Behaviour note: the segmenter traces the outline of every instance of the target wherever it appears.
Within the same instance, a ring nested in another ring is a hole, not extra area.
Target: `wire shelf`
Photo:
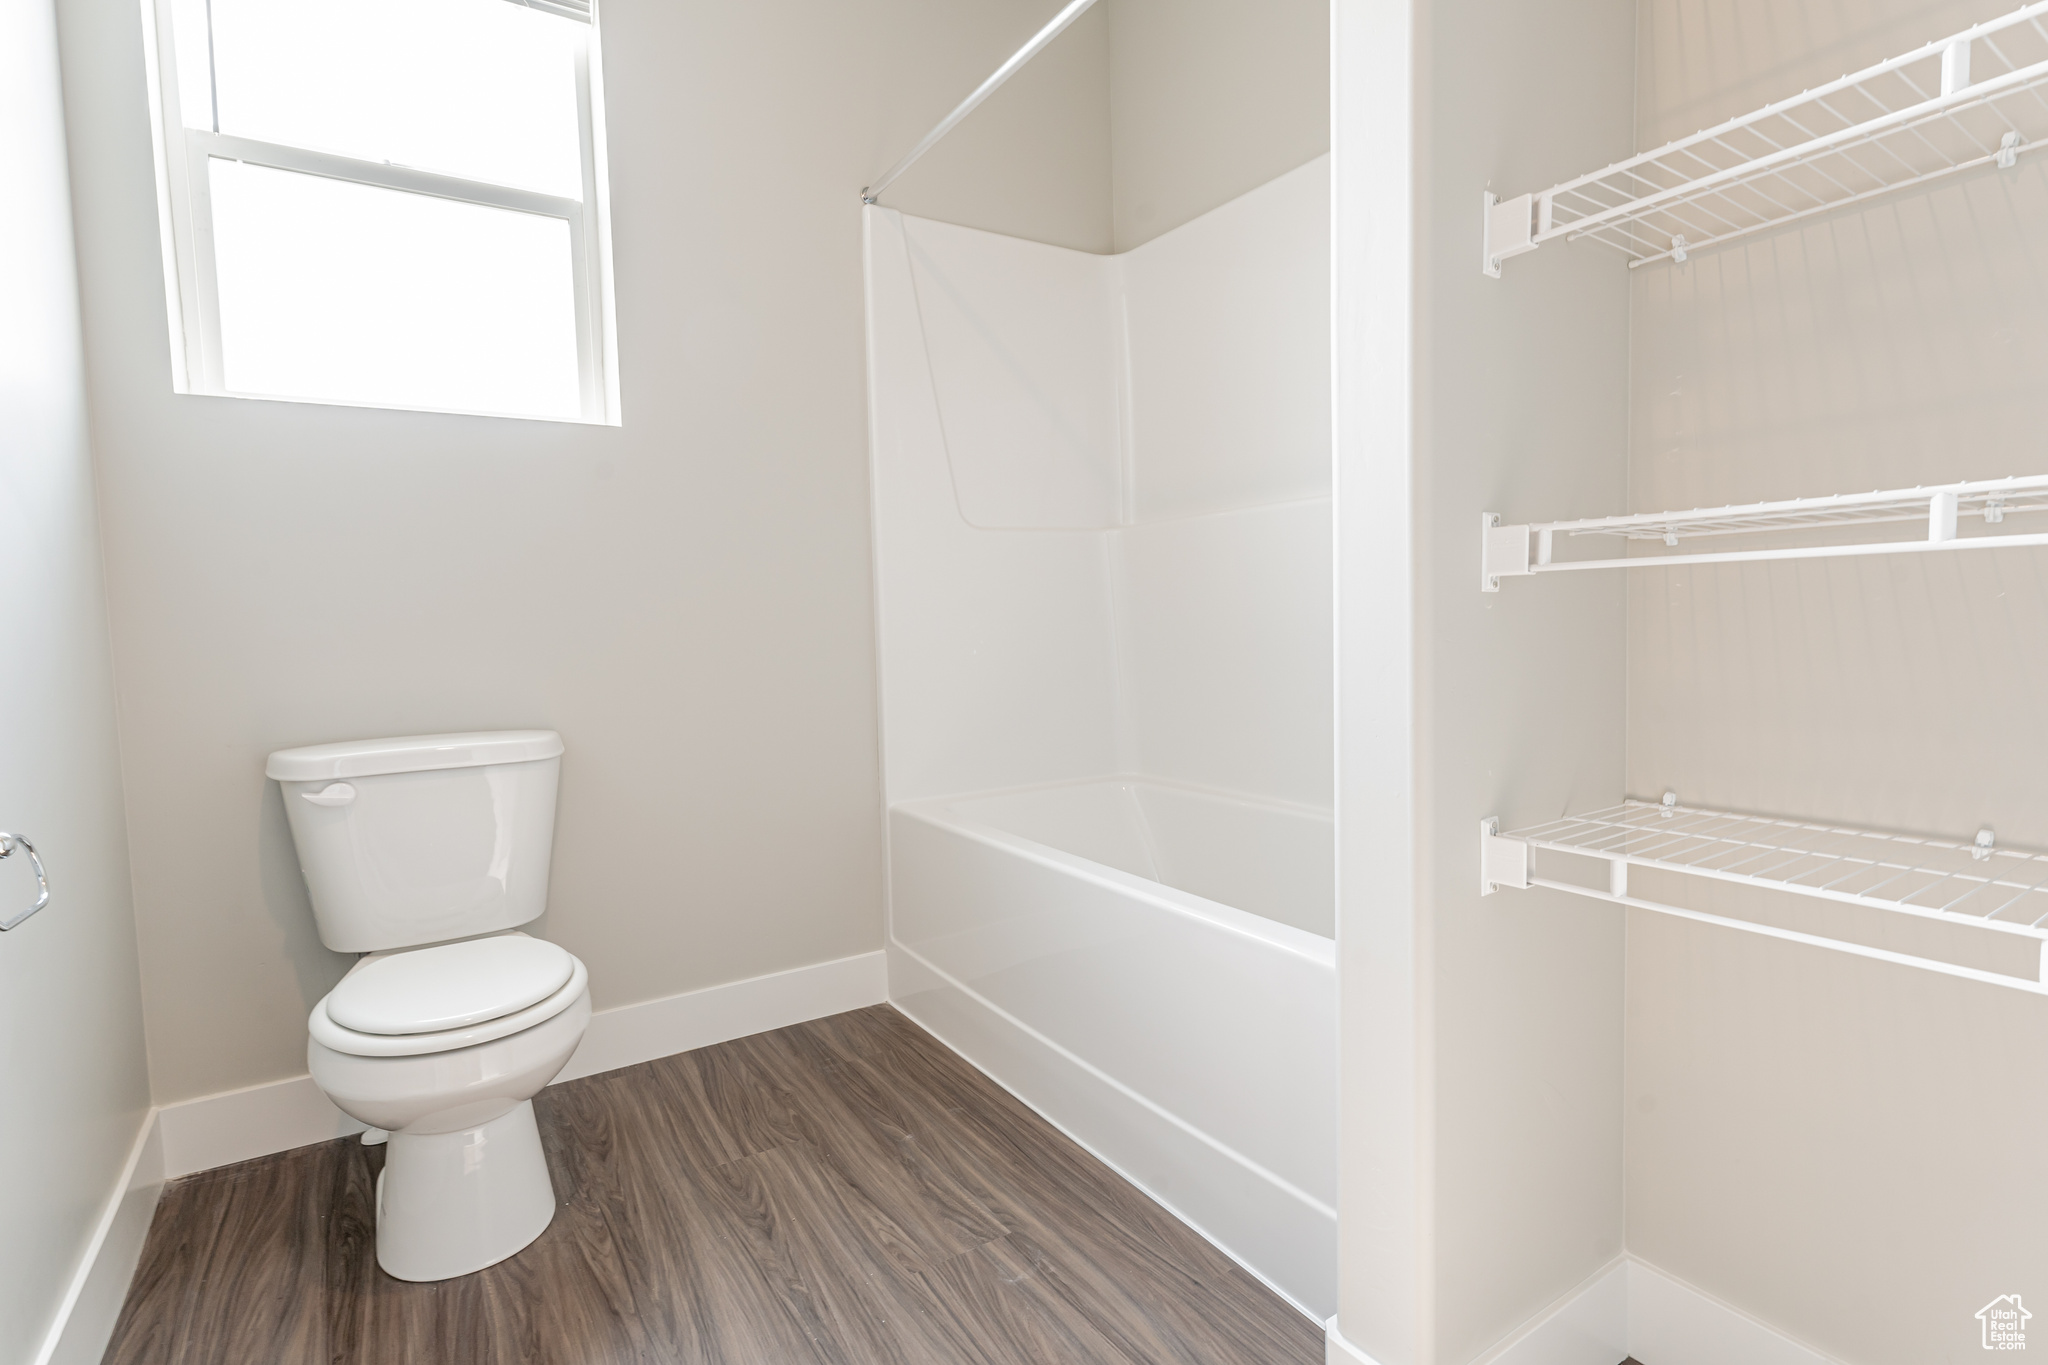
[[[2048,142],[2048,0],[2040,0],[1999,18],[1542,192],[1488,207],[1486,266],[1491,275],[1501,260],[1558,238],[1590,237],[1624,252],[1635,266],[1668,259],[1684,262],[1690,252],[1984,165],[2012,166],[2020,155]]]
[[[1504,835],[1536,847],[1732,881],[2048,939],[2048,854],[1692,808],[1632,802]]]
[[[2010,517],[2048,511],[2048,475],[2022,477],[1604,518],[1504,525],[1498,513],[1485,513],[1482,524],[1482,591],[1497,591],[1500,578],[1565,571],[2005,548],[2048,545],[2048,531],[2007,532],[1996,530]],[[1743,534],[1792,533],[1890,527],[1924,522],[1926,536],[1905,539],[1881,530],[1815,544],[1792,544],[1740,549],[1563,560],[1553,559],[1557,538],[1596,537],[1675,548],[1692,539]],[[1961,536],[1961,525],[1970,519],[1982,524],[1985,533]]]
[[[1968,978],[2048,994],[2041,981],[1663,904],[1629,894],[1628,868],[1642,867],[1816,898],[2048,943],[2048,853],[1997,847],[1989,829],[1969,843],[1634,800],[1609,808],[1503,834],[1492,820],[1482,827],[1482,894],[1501,887],[1541,886]],[[1545,850],[1603,860],[1610,865],[1606,890],[1533,876],[1530,850]]]

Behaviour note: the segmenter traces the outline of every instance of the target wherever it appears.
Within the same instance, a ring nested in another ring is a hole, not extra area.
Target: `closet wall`
[[[1393,1365],[1464,1365],[1587,1279],[1622,1251],[1622,918],[1611,908],[1544,892],[1481,896],[1475,855],[1481,819],[1537,820],[1619,798],[1623,782],[1625,590],[1590,574],[1541,595],[1479,592],[1479,515],[1490,508],[1538,518],[1626,504],[1628,287],[1623,261],[1580,250],[1526,257],[1511,289],[1480,274],[1480,192],[1548,183],[1629,153],[1633,110],[1632,0],[1562,0],[1506,7],[1470,0],[1414,5],[1408,33],[1387,6],[1343,4],[1337,23],[1336,243],[1339,559],[1339,931],[1345,1092],[1340,1333],[1370,1358]]]
[[[1506,828],[1619,799],[1623,770],[1624,585],[1610,574],[1532,585],[1561,591],[1480,593],[1476,552],[1481,511],[1545,519],[1626,502],[1628,307],[1625,263],[1595,250],[1558,250],[1516,259],[1511,279],[1491,280],[1480,272],[1480,190],[1513,194],[1625,156],[1632,140],[1632,0],[1556,0],[1506,7],[1483,0],[1442,0],[1419,7],[1418,193],[1415,404],[1417,835],[1418,974],[1427,1032],[1418,1042],[1430,1107],[1422,1133],[1429,1220],[1420,1253],[1429,1266],[1421,1329],[1434,1352],[1378,1357],[1463,1365],[1577,1285],[1622,1251],[1622,921],[1615,909],[1547,891],[1480,895],[1475,861],[1479,820],[1496,815]]]
[[[1920,1365],[1978,1354],[1976,1311],[2001,1293],[2048,1294],[2048,1182],[2038,1157],[2048,1102],[2048,999],[1636,912],[1629,912],[1626,1134],[1629,1250],[1793,1335],[1857,1365]],[[2043,472],[2042,377],[2048,370],[2048,158],[2023,158],[2014,170],[1976,172],[1632,275],[1630,503],[1643,511]],[[1674,788],[1682,802],[1962,839],[1990,825],[2002,844],[2047,848],[2048,554],[2021,550],[1633,571],[1629,574],[1628,793],[1651,798]],[[1875,0],[1847,8],[1753,0],[1644,0],[1638,11],[1638,146],[1649,147],[2010,10],[2007,0]],[[1749,916],[1799,913],[1755,895],[1660,883],[1657,894]]]

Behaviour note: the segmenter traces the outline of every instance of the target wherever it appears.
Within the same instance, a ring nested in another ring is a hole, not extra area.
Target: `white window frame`
[[[581,201],[395,165],[185,127],[174,0],[141,0],[152,119],[174,392],[185,394],[620,425],[601,74],[594,6],[575,56],[583,178]],[[572,419],[341,399],[236,392],[224,384],[208,161],[212,157],[555,218],[567,223],[571,242],[581,413]],[[186,68],[210,69],[211,55],[185,64]]]

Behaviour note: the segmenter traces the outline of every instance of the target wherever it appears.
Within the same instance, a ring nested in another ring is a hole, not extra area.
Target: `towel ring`
[[[34,847],[25,837],[0,831],[0,861],[10,856],[18,849],[27,853],[39,886],[39,896],[29,908],[9,918],[0,919],[0,932],[15,928],[47,905],[51,897],[47,876]]]

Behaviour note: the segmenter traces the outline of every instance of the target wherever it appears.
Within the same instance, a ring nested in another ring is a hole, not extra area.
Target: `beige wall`
[[[138,1132],[149,1101],[115,729],[114,699],[93,492],[54,24],[49,0],[10,0],[0,7],[0,123],[10,130],[9,207],[0,217],[0,600],[8,646],[0,652],[0,828],[31,838],[45,861],[54,893],[49,907],[0,937],[0,1273],[0,1365],[21,1365],[36,1356]],[[25,854],[0,862],[0,918],[32,905],[36,886]]]
[[[357,736],[501,726],[557,727],[568,742],[547,933],[586,959],[600,1009],[880,947],[880,870],[857,191],[1056,10],[1053,0],[736,5],[606,0],[605,39],[624,424],[620,429],[172,395],[137,10],[133,0],[60,0],[86,318],[154,1094],[160,1103],[304,1073],[304,1015],[346,964],[319,944],[264,753],[281,746]],[[1101,154],[1086,137],[1070,157],[1045,154],[1025,230],[1084,238],[1103,222]],[[995,157],[926,176],[923,211],[970,221],[1003,221],[1018,188]],[[1011,105],[1060,100],[1059,67],[999,94]],[[1047,125],[991,102],[980,137]]]
[[[2048,1000],[1636,913],[1629,926],[1628,1246],[1657,1265],[1856,1365],[1925,1365],[1980,1355],[1974,1312],[2000,1293],[2048,1296],[2048,1180],[2038,1159],[2048,1097],[2031,1079],[2048,1065]],[[2040,472],[2041,375],[2048,369],[2048,162],[2022,160],[2016,171],[1974,174],[1635,275],[1631,497],[1638,511]],[[2048,848],[2048,720],[2038,702],[2048,673],[2048,559],[2021,549],[1973,555],[1636,571],[1630,581],[1629,792],[1652,797],[1671,787],[1687,802],[1967,839],[1988,824],[2004,844]],[[1645,0],[1640,9],[1640,144],[1658,143],[2011,9],[2005,1],[1882,0],[1844,10],[1746,0]],[[1724,909],[1757,914],[1769,903],[1722,893]]]
[[[1110,77],[1110,138],[1114,162],[1114,249],[1124,252],[1329,151],[1329,0],[1105,0]]]
[[[1471,828],[1482,813],[1518,821],[1596,805],[1617,791],[1965,838],[1988,823],[2008,845],[2048,845],[2038,693],[2048,672],[2048,591],[2031,550],[1934,559],[1640,571],[1606,589],[1554,580],[1473,593],[1472,514],[1488,508],[1530,518],[1666,508],[2035,472],[2048,319],[2039,244],[2048,240],[2048,163],[1988,172],[1632,275],[1591,245],[1550,247],[1480,281],[1475,190],[1535,188],[2004,11],[2001,4],[1878,3],[1847,13],[1766,3],[1562,4],[1506,11],[1449,1],[1417,7],[1414,48],[1382,58],[1368,36],[1340,46],[1339,235],[1341,825],[1347,1139],[1342,1328],[1387,1365],[1467,1361],[1622,1248],[1853,1365],[1923,1365],[1978,1356],[1975,1310],[2000,1293],[2048,1295],[2048,1180],[2037,1168],[2048,1103],[2028,1080],[2048,1061],[2040,998],[1632,912],[1623,960],[1611,912],[1536,895],[1473,897]],[[1402,174],[1411,154],[1417,193],[1413,331],[1399,332],[1401,236],[1373,220],[1375,178]],[[1401,765],[1382,733],[1414,758],[1417,865],[1396,867]],[[1346,374],[1412,357],[1413,432],[1393,416],[1398,398]],[[1649,887],[1728,914],[1783,911],[1727,888]],[[1404,560],[1373,496],[1399,497],[1412,478],[1414,559]],[[1346,113],[1410,78],[1419,93],[1368,123]],[[1362,0],[1344,14],[1398,42],[1398,23]],[[1412,563],[1414,628],[1386,590]],[[1364,638],[1413,670],[1392,677]],[[1626,413],[1627,484],[1613,452]]]
[[[1096,253],[1114,250],[1112,231],[1110,11],[1114,0],[1090,9],[892,186],[881,202],[906,213]],[[952,94],[939,97],[930,125],[1010,54],[995,53],[982,71],[947,70],[937,84]],[[988,5],[976,8],[1006,10],[1042,21],[1060,8],[1055,5]],[[886,169],[928,129],[908,129],[875,171]],[[1012,51],[1035,31],[1036,23],[1015,32]],[[933,85],[940,71],[923,71],[922,82]],[[950,14],[939,22],[957,26],[960,17]]]
[[[1479,270],[1480,191],[1517,194],[1627,154],[1631,135],[1632,0],[1559,0],[1505,7],[1482,0],[1439,0],[1427,9],[1419,295],[1417,485],[1421,857],[1434,1000],[1433,1149],[1434,1365],[1463,1365],[1580,1282],[1622,1250],[1622,923],[1613,909],[1549,891],[1477,894],[1476,829],[1490,815],[1511,829],[1619,798],[1622,777],[1624,593],[1614,577],[1506,583],[1498,595],[1477,590],[1478,523],[1487,510],[1519,522],[1622,509],[1626,496],[1628,319],[1625,263],[1596,251],[1548,251],[1511,261],[1497,281]]]
[[[1444,0],[1414,9],[1413,65],[1402,69],[1399,25],[1386,5],[1346,6],[1340,101],[1378,107],[1369,123],[1340,112],[1338,157],[1340,434],[1340,908],[1346,1084],[1341,1330],[1383,1365],[1464,1365],[1622,1251],[1622,920],[1612,909],[1550,892],[1478,893],[1477,829],[1491,815],[1510,828],[1618,798],[1623,774],[1624,587],[1595,576],[1478,591],[1478,528],[1483,511],[1536,520],[1626,503],[1628,313],[1625,263],[1592,251],[1551,251],[1513,261],[1504,280],[1480,272],[1480,192],[1516,194],[1627,153],[1631,130],[1631,0],[1559,0],[1507,8],[1480,0]],[[1400,194],[1375,192],[1410,172],[1416,192],[1411,274],[1404,278],[1399,234],[1373,216],[1402,212]],[[1348,384],[1354,368],[1397,367],[1405,347],[1414,365],[1407,396]],[[1401,819],[1412,796],[1413,864],[1376,827]],[[1412,558],[1384,522],[1386,503],[1409,505]],[[1409,335],[1381,324],[1412,282],[1414,317]],[[1378,96],[1412,79],[1409,138],[1394,132],[1405,113]],[[1412,430],[1384,416],[1401,401],[1412,403]],[[1404,730],[1405,756],[1375,747]],[[1402,660],[1408,676],[1389,676],[1381,652]],[[1392,593],[1412,573],[1406,603]]]
[[[905,212],[1093,252],[1127,252],[1329,151],[1329,2],[1319,0],[1101,0],[892,188],[883,201]]]

